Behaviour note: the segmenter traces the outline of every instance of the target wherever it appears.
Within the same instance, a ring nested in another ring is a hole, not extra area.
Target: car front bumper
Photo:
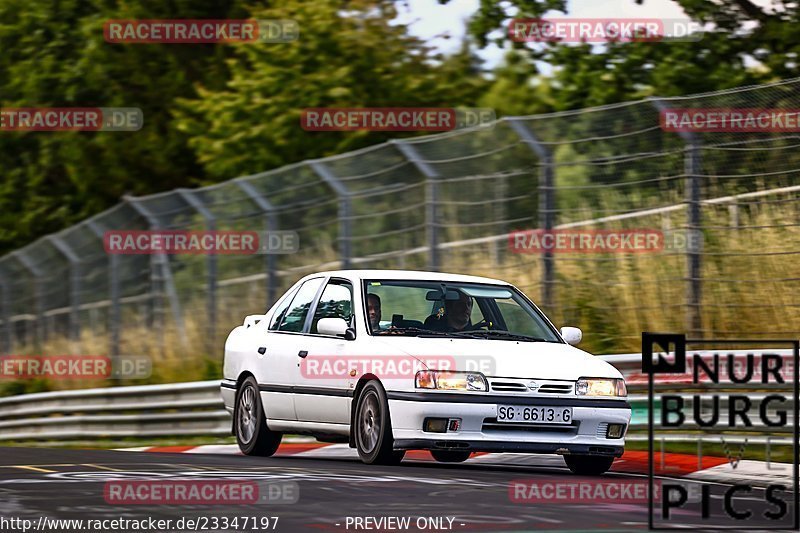
[[[623,454],[624,438],[607,438],[607,424],[624,424],[627,430],[631,416],[630,405],[623,399],[552,398],[436,392],[388,392],[395,449],[447,449],[468,451],[598,455],[619,456]],[[500,423],[496,421],[498,405],[532,405],[540,407],[573,407],[572,423],[561,425]],[[427,432],[422,429],[426,418],[461,419],[458,431]]]

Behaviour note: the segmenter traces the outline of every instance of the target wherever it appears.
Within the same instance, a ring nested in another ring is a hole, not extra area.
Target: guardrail
[[[38,393],[0,398],[0,441],[19,440],[67,440],[126,437],[187,436],[227,436],[231,434],[231,416],[224,408],[219,391],[220,380],[198,382],[75,390]],[[631,430],[635,432],[646,429],[647,405],[646,383],[633,381],[628,388],[633,393],[629,398],[633,411]],[[627,377],[636,377],[641,368],[641,354],[618,354],[598,356],[614,365]],[[789,350],[739,350],[725,353],[734,353],[738,360],[747,354],[776,353],[788,356]],[[754,432],[789,433],[792,425],[779,428],[754,428]],[[702,435],[670,435],[667,440],[698,440]],[[675,384],[663,383],[659,387],[684,388]],[[682,396],[690,403],[693,394],[682,392]],[[630,435],[631,440],[639,440],[640,435]],[[754,400],[761,400],[760,396],[751,395]]]
[[[231,417],[224,408],[219,391],[220,380],[198,382],[92,389],[37,393],[0,398],[0,440],[26,440],[30,439],[71,440],[86,438],[219,435],[231,435]]]

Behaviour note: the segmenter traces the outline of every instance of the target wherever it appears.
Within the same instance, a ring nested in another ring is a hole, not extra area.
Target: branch
[[[760,21],[764,21],[770,18],[770,16],[749,0],[733,0],[734,4],[735,4],[749,17],[754,20]]]

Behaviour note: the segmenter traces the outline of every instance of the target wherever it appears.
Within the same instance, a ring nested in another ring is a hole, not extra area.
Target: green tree
[[[800,75],[800,69],[797,60],[800,42],[793,37],[800,17],[800,7],[797,3],[779,0],[764,8],[747,0],[723,0],[719,2],[704,0],[675,0],[689,18],[700,23],[711,23],[713,30],[706,33],[699,42],[653,42],[611,43],[601,46],[548,43],[533,45],[510,43],[507,28],[512,18],[534,18],[546,16],[553,12],[567,13],[566,3],[560,0],[513,0],[504,3],[482,0],[478,11],[470,22],[470,31],[481,47],[491,42],[524,51],[533,60],[548,62],[553,68],[552,82],[556,110],[573,109],[631,100],[652,95],[671,96],[718,90]],[[639,4],[646,4],[645,0],[632,0]]]
[[[520,116],[550,112],[555,110],[557,101],[551,78],[536,74],[536,66],[530,57],[518,51],[512,51],[507,54],[503,63],[494,70],[492,83],[480,101],[481,106],[493,108],[499,116]]]
[[[451,57],[437,56],[419,40],[408,35],[406,27],[390,23],[397,15],[393,2],[386,0],[349,2],[345,12],[336,0],[322,0],[312,3],[292,0],[254,14],[258,19],[289,18],[299,21],[300,37],[294,42],[261,46],[241,45],[228,65],[232,75],[224,89],[199,87],[199,98],[182,99],[178,114],[180,130],[191,137],[191,145],[208,172],[216,178],[229,178],[311,158],[337,153],[381,142],[399,135],[393,132],[306,132],[301,127],[301,115],[304,108],[325,107],[447,107],[475,105],[486,86],[475,60],[467,49]]]
[[[43,234],[52,232],[116,204],[124,193],[144,194],[180,186],[188,186],[204,180],[204,172],[187,143],[187,136],[172,125],[174,98],[193,96],[195,82],[215,87],[228,78],[224,58],[232,53],[230,47],[210,45],[108,44],[103,37],[103,23],[109,19],[246,18],[248,10],[237,0],[178,0],[168,3],[146,0],[119,3],[96,0],[0,0],[0,107],[140,107],[144,112],[144,127],[137,132],[0,132],[0,253],[16,248]]]
[[[385,0],[342,2],[305,3],[293,0],[276,3],[263,0],[199,0],[107,2],[102,0],[0,0],[0,107],[140,107],[144,112],[144,126],[139,132],[1,132],[0,139],[0,255],[45,234],[54,232],[116,204],[123,194],[143,195],[179,187],[189,187],[273,168],[286,163],[381,142],[395,134],[343,133],[307,133],[298,126],[301,108],[333,106],[441,106],[474,105],[487,86],[479,65],[467,46],[455,55],[445,57],[434,53],[408,34],[405,27],[389,22],[397,15],[391,2]],[[239,19],[248,18],[297,19],[301,24],[301,40],[288,44],[195,45],[109,44],[103,38],[103,24],[110,19]]]

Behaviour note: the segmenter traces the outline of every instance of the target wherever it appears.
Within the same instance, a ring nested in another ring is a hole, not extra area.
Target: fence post
[[[409,143],[397,140],[389,141],[395,145],[404,157],[415,166],[420,173],[425,177],[426,185],[426,225],[429,254],[428,270],[435,271],[440,270],[439,229],[439,215],[438,211],[439,181],[440,175],[433,167],[421,158],[419,152]]]
[[[72,341],[77,342],[80,340],[80,302],[81,280],[80,259],[70,247],[61,238],[56,235],[51,235],[46,238],[67,260],[70,265],[70,305],[69,336]]]
[[[693,236],[701,230],[701,186],[699,173],[701,169],[700,140],[693,132],[685,131],[678,134],[686,146],[684,161],[684,169],[686,178],[685,189],[685,200],[688,208],[687,219],[687,228],[692,238],[686,241],[690,243],[687,247],[686,256],[687,280],[687,312],[685,317],[687,333],[694,338],[702,338],[703,332],[701,310],[702,282],[702,263],[701,248],[694,245],[696,241]],[[662,101],[655,99],[651,99],[653,104],[660,114],[670,109],[668,105]]]
[[[165,292],[169,301],[175,324],[183,346],[187,347],[188,343],[178,296],[173,282],[169,260],[165,254],[163,252],[152,255],[153,259],[151,262],[151,280],[154,290],[158,287],[159,280],[163,280]],[[159,225],[158,220],[151,212],[142,205],[141,200],[127,195],[122,198],[129,205],[143,218],[148,222],[150,230],[157,230]],[[164,328],[162,322],[159,327],[161,337],[160,340],[163,349],[164,341]]]
[[[208,291],[207,308],[208,318],[210,325],[211,334],[207,336],[206,345],[208,355],[214,354],[214,345],[217,335],[217,286],[218,278],[217,257],[216,253],[211,253],[206,255],[207,265],[207,279]],[[210,210],[199,200],[194,192],[186,189],[177,189],[175,192],[189,205],[197,211],[202,216],[205,221],[207,231],[216,231],[216,218]]]
[[[507,118],[509,125],[529,148],[536,154],[540,162],[540,171],[538,187],[539,212],[538,216],[540,228],[546,231],[550,231],[554,228],[555,208],[554,165],[552,154],[548,147],[541,143],[527,126],[517,119]],[[552,311],[554,304],[554,293],[555,269],[554,258],[552,250],[545,250],[542,256],[543,271],[542,276],[542,306]]]
[[[10,303],[9,284],[5,272],[0,268],[0,317],[3,323],[3,334],[0,338],[0,354],[9,354],[13,351],[12,328],[10,317]]]
[[[741,222],[738,201],[735,199],[730,202],[728,206],[730,223],[730,228],[739,228]]]
[[[352,208],[350,192],[337,176],[320,160],[311,160],[309,163],[313,171],[326,183],[332,188],[337,195],[340,201],[339,208],[339,229],[340,253],[343,269],[349,269],[351,265],[352,252],[351,249],[351,240]]]
[[[508,217],[508,203],[509,186],[508,177],[504,175],[498,175],[493,185],[494,194],[493,205],[493,218],[500,223],[497,229],[504,233],[508,233],[509,227],[506,221]],[[501,240],[495,242],[492,248],[493,259],[498,266],[505,261],[506,254],[509,248],[507,239]]]
[[[43,341],[47,340],[47,333],[44,321],[44,311],[43,290],[42,286],[44,273],[25,255],[24,249],[20,249],[10,254],[10,256],[16,258],[24,268],[30,272],[34,279],[34,294],[36,313],[36,319],[34,325],[34,344],[36,351],[41,350]]]
[[[119,287],[119,258],[117,254],[108,254],[109,262],[109,296],[111,304],[109,314],[110,348],[110,354],[112,358],[116,358],[120,353],[121,321],[120,296]],[[89,219],[87,225],[94,235],[104,244],[104,231],[96,221]]]
[[[255,187],[249,181],[239,178],[232,181],[265,213],[265,228],[268,233],[277,231],[277,218],[273,204],[259,194]],[[266,253],[265,257],[267,308],[271,307],[277,298],[277,277],[276,254]]]

